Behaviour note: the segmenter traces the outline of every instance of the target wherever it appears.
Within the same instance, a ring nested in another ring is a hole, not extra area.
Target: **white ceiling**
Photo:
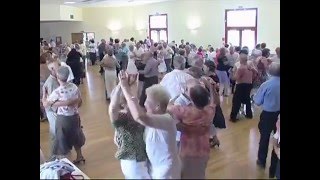
[[[79,7],[109,7],[126,6],[130,6],[147,4],[160,2],[169,1],[174,1],[172,0],[40,0],[40,4],[56,4],[72,6]],[[72,4],[67,4],[64,2],[76,2]]]

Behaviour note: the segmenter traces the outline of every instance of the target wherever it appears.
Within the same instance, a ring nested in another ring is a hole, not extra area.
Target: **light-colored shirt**
[[[228,64],[233,67],[237,61],[237,60],[239,56],[240,55],[236,52],[232,53],[234,54],[230,54],[230,53],[226,55],[226,56],[228,60]]]
[[[172,59],[172,56],[174,53],[172,49],[172,47],[171,49],[168,45],[167,47],[163,49],[164,53],[164,59]]]
[[[175,100],[174,105],[186,106],[190,104],[191,104],[191,102],[184,94],[180,94],[178,98]],[[181,136],[181,132],[179,131],[177,131],[176,140],[176,141],[180,141]],[[179,120],[176,120],[177,125],[179,122]]]
[[[46,88],[48,95],[52,94],[53,91],[59,87],[59,84],[57,80],[54,76],[50,75],[45,82],[42,89],[44,91]],[[44,109],[46,109],[46,111],[51,111],[55,112],[56,110],[56,108],[52,108],[48,107]]]
[[[166,113],[166,114],[149,115],[153,118],[151,118],[152,127],[146,127],[144,135],[145,135],[146,150],[151,166],[151,175],[152,179],[180,179],[181,173],[181,166],[179,157],[178,152],[178,148],[175,139],[171,137],[175,137],[177,131],[175,122],[171,115]]]
[[[280,78],[278,77],[271,77],[271,78],[262,84],[254,97],[254,103],[259,106],[262,106],[263,110],[269,112],[276,112],[280,111]]]
[[[194,79],[191,75],[182,70],[174,69],[174,70],[166,74],[161,81],[160,84],[169,92],[170,98],[174,98],[184,92],[185,87],[188,80],[193,79]]]
[[[96,53],[96,51],[97,47],[95,43],[90,43],[89,46],[88,51],[91,53]]]
[[[213,61],[214,61],[214,60],[216,57],[216,52],[214,51],[212,52],[208,52],[208,60]]]
[[[82,56],[86,56],[87,50],[87,49],[84,43],[80,44],[80,49]]]
[[[69,70],[69,75],[67,80],[68,82],[72,82],[74,78],[74,77],[71,67],[64,62],[61,62],[61,66],[67,67]]]
[[[139,49],[135,49],[134,52],[136,54],[137,58],[135,59],[140,60],[141,60],[141,56],[145,51],[141,46]]]
[[[80,92],[78,88],[75,84],[71,83],[67,83],[66,85],[60,86],[52,92],[49,96],[47,100],[51,102],[60,101],[66,101],[68,100],[80,98]],[[58,107],[57,115],[71,116],[79,113],[78,110],[78,104],[77,104],[73,106],[62,106]]]
[[[196,52],[192,51],[188,54],[188,56],[187,57],[189,66],[194,66],[195,62],[195,61],[194,57],[198,54]]]

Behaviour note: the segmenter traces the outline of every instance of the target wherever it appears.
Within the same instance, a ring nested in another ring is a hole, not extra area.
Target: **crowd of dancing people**
[[[97,44],[93,39],[85,43],[81,41],[72,45],[59,45],[43,43],[40,49],[41,120],[47,118],[50,124],[50,131],[52,138],[52,155],[66,155],[74,146],[77,153],[76,163],[84,161],[81,151],[85,138],[81,129],[81,123],[78,110],[82,102],[78,87],[85,77],[85,65],[100,66],[99,72],[104,77],[106,95],[106,99],[109,103],[109,118],[115,130],[114,142],[118,148],[115,157],[120,160],[121,169],[126,179],[170,179],[187,178],[204,179],[211,148],[221,146],[217,134],[217,128],[224,129],[226,125],[223,110],[220,105],[226,96],[233,94],[232,101],[232,109],[228,119],[235,124],[240,118],[241,112],[248,120],[253,118],[252,103],[262,108],[259,125],[260,136],[257,164],[260,168],[265,168],[270,136],[273,130],[276,140],[271,159],[271,165],[269,169],[269,177],[279,176],[280,154],[280,48],[275,49],[276,54],[272,56],[265,43],[258,44],[250,53],[248,47],[237,47],[227,44],[215,49],[210,44],[206,48],[181,40],[181,44],[177,45],[175,41],[168,43],[163,41],[155,42],[147,37],[144,41],[137,41],[133,38],[122,40],[110,38],[108,42],[103,39]]]

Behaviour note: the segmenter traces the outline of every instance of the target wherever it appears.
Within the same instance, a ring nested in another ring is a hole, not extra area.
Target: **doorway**
[[[95,33],[91,32],[82,32],[80,33],[71,33],[72,43],[72,44],[76,43],[80,43],[81,40],[83,40],[83,42],[90,41],[88,40],[95,39]]]
[[[225,43],[229,43],[233,46],[241,46],[239,47],[247,46],[250,50],[254,49],[254,48],[257,43],[257,8],[249,8],[245,9],[229,9],[225,10]]]
[[[154,42],[158,42],[163,41],[168,42],[168,21],[167,14],[157,14],[155,15],[149,15],[149,36]]]

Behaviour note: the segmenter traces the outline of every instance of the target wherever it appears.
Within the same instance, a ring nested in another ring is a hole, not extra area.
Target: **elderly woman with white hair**
[[[170,97],[166,90],[159,84],[149,87],[146,91],[146,99],[145,104],[146,112],[140,108],[137,97],[130,92],[128,83],[129,79],[127,74],[123,72],[120,72],[119,80],[121,84],[121,88],[127,102],[128,107],[132,115],[133,119],[144,126],[145,126],[145,139],[147,156],[150,162],[150,173],[152,179],[180,179],[181,172],[180,165],[180,161],[178,155],[178,150],[176,144],[175,138],[177,130],[175,120],[166,112]]]
[[[81,105],[82,102],[80,92],[78,88],[75,84],[67,82],[69,71],[67,67],[62,66],[57,69],[57,79],[60,86],[56,89],[47,97],[46,90],[44,93],[47,98],[43,98],[43,103],[45,107],[51,107],[53,106],[58,107],[57,112],[57,116],[55,130],[55,138],[53,144],[53,152],[54,157],[62,157],[67,155],[71,151],[72,147],[74,147],[78,156],[74,162],[76,164],[82,162],[80,161],[86,162],[81,152],[81,148],[84,144],[85,138],[81,128],[79,113],[78,109]]]

